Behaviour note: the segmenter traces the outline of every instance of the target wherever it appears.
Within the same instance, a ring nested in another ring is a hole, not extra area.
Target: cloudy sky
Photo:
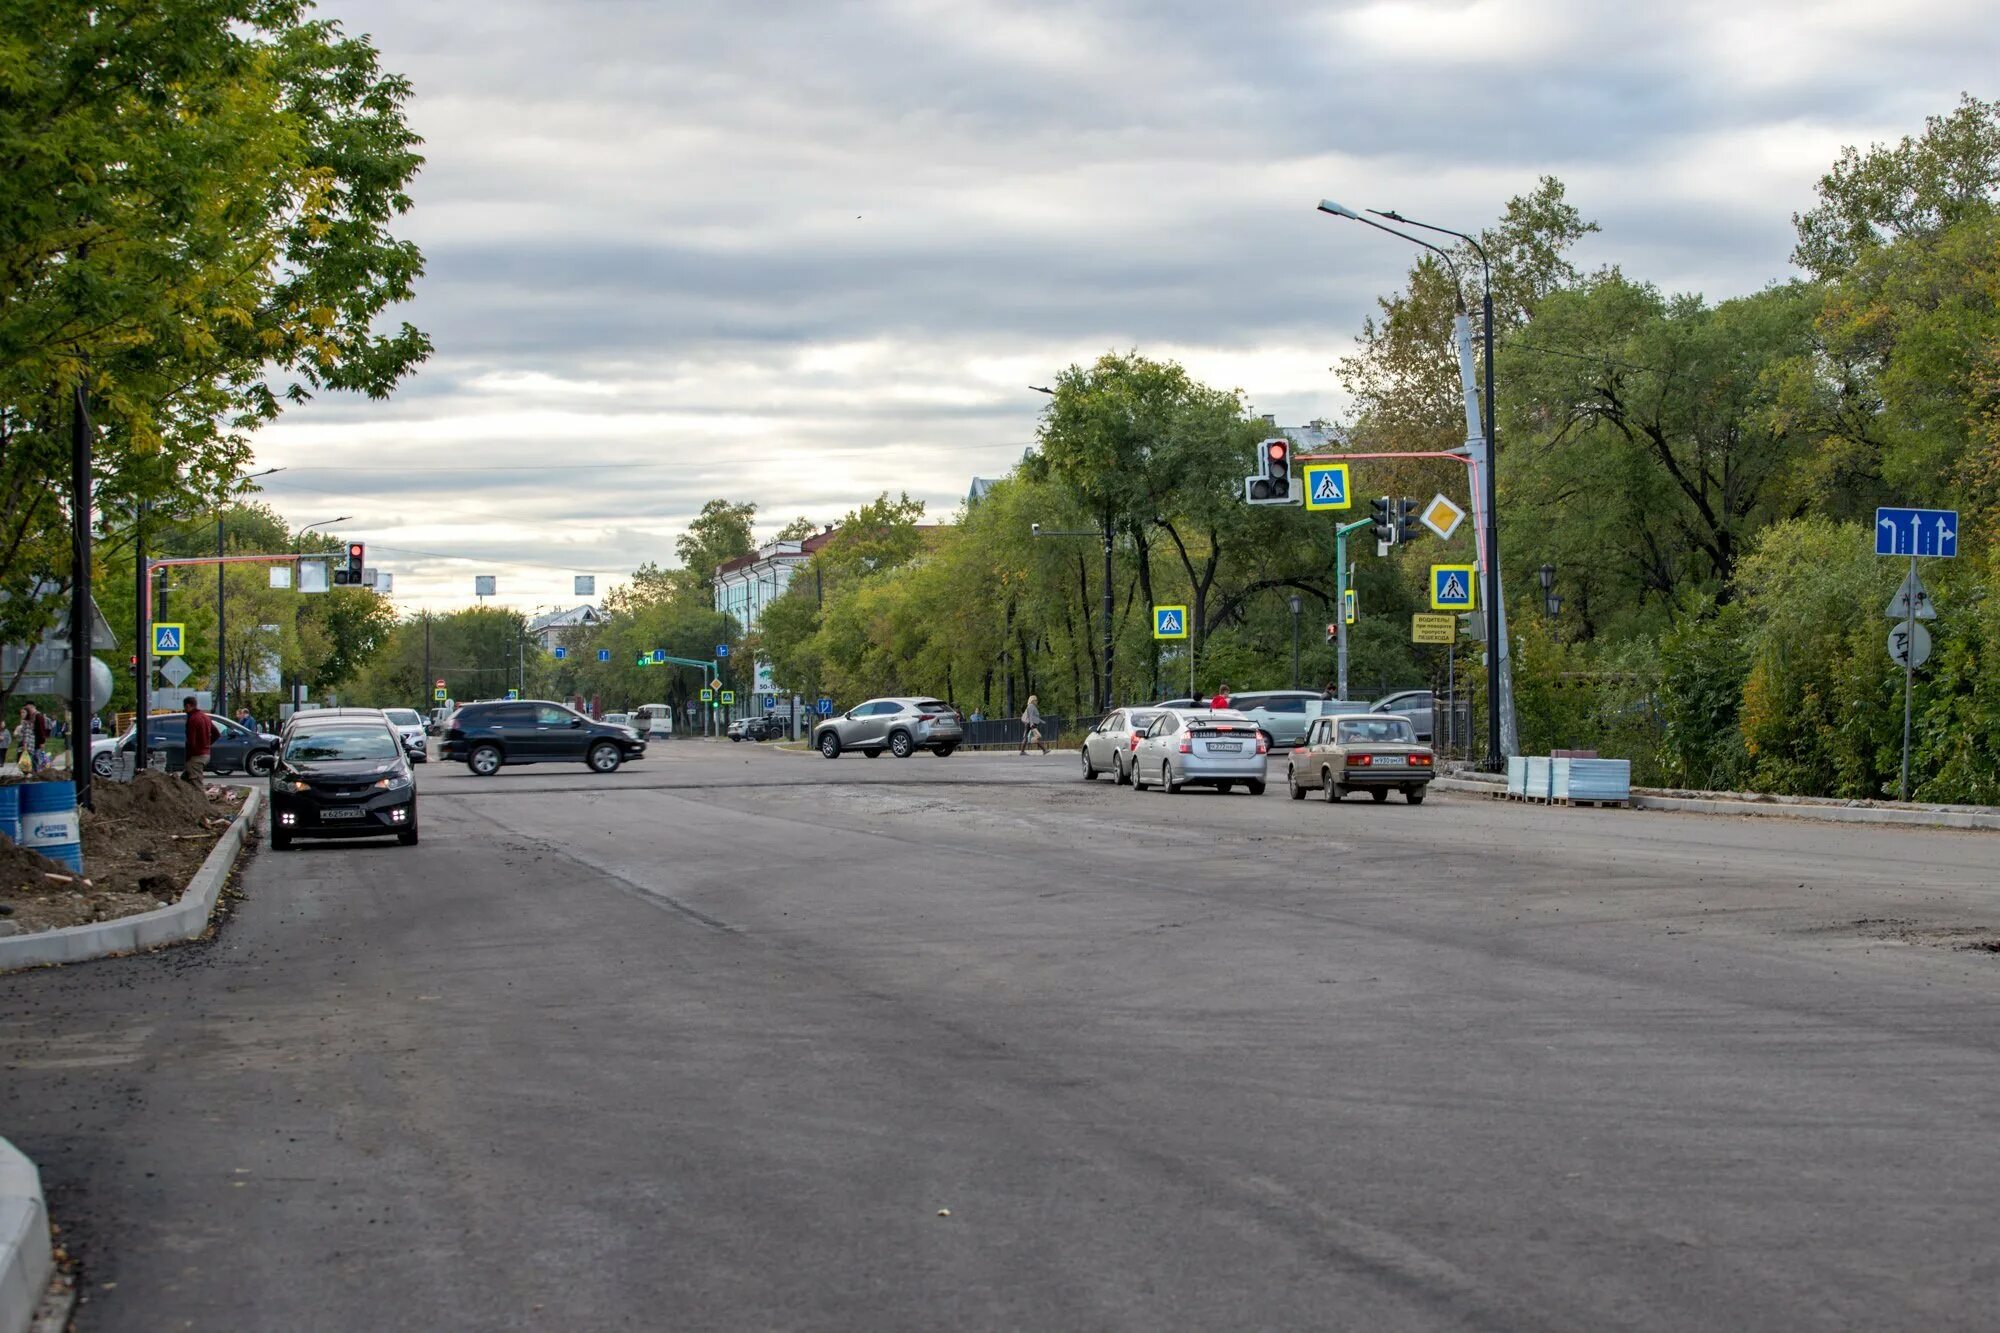
[[[973,476],[1003,473],[1030,441],[1042,398],[1026,387],[1113,347],[1173,357],[1289,424],[1345,412],[1331,367],[1411,257],[1396,241],[1314,211],[1323,195],[1475,230],[1547,172],[1603,227],[1580,258],[1717,298],[1786,276],[1791,216],[1843,144],[1899,138],[1970,91],[1991,96],[2000,44],[1990,0],[1672,0],[1389,0],[1379,3],[1237,0],[732,0],[321,0],[322,13],[366,34],[417,87],[409,113],[429,156],[404,228],[429,258],[412,318],[435,338],[437,354],[388,404],[327,398],[288,414],[259,444],[269,500],[296,525],[344,515],[408,610],[469,603],[474,573],[497,573],[503,602],[526,608],[571,602],[571,574],[597,574],[600,593],[643,559],[667,561],[687,519],[713,496],[757,502],[762,536],[797,514],[830,521],[881,490],[909,490],[949,517]]]

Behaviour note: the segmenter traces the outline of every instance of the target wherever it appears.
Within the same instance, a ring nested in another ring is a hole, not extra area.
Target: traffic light
[[[1394,502],[1390,497],[1379,497],[1370,501],[1372,535],[1377,542],[1394,545],[1397,539],[1397,529]]]
[[[1396,524],[1399,541],[1412,541],[1420,535],[1420,522],[1417,516],[1418,504],[1417,500],[1405,497],[1397,500],[1396,505],[1397,520]]]
[[[1258,472],[1244,480],[1245,502],[1257,505],[1294,505],[1303,503],[1302,491],[1293,484],[1291,462],[1292,443],[1288,438],[1274,438],[1262,442],[1258,447]]]
[[[365,546],[361,543],[350,543],[346,545],[344,557],[334,562],[333,582],[338,585],[361,586],[364,582]]]

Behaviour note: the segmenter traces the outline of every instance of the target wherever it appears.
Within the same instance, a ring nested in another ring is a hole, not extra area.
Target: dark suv
[[[460,707],[447,722],[443,743],[443,759],[464,761],[475,775],[491,776],[504,765],[549,762],[583,762],[599,773],[613,773],[623,761],[643,758],[646,741],[631,727],[591,720],[558,703],[532,700],[471,702]]]

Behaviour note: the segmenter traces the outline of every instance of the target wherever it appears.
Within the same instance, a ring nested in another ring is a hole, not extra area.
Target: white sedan
[[[1101,773],[1110,772],[1120,786],[1130,780],[1132,761],[1138,735],[1153,722],[1161,710],[1156,708],[1113,709],[1085,737],[1081,747],[1083,780],[1094,781]]]
[[[1268,740],[1254,720],[1235,710],[1163,710],[1148,727],[1133,755],[1132,776],[1135,791],[1155,783],[1170,795],[1189,785],[1209,785],[1226,794],[1240,781],[1251,795],[1263,795],[1267,781]]]

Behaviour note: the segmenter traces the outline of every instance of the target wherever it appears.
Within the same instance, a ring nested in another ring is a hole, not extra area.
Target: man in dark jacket
[[[184,710],[186,717],[186,756],[182,776],[188,782],[199,784],[203,781],[205,766],[217,734],[213,721],[198,705],[197,701],[192,695],[184,699]]]

